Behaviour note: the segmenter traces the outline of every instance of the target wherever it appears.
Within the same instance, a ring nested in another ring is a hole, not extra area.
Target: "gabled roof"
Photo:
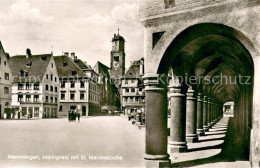
[[[143,58],[137,61],[134,61],[126,72],[124,76],[124,79],[136,79],[138,80],[138,84],[139,88],[141,86],[143,86],[143,81],[142,76],[144,75],[140,73],[140,65],[143,65]]]
[[[76,77],[87,77],[86,75],[79,66],[75,63],[74,62],[70,57],[66,56],[54,56],[54,60],[56,65],[59,78]]]
[[[41,82],[43,78],[46,71],[48,64],[49,66],[50,59],[52,55],[50,54],[44,54],[40,55],[33,55],[27,58],[26,59],[26,55],[19,55],[10,57],[9,61],[9,65],[13,76],[13,82],[20,82],[18,81],[25,82]],[[25,71],[28,72],[28,76],[26,77],[21,77],[20,74],[21,71]]]
[[[102,63],[98,61],[94,67],[95,68],[93,68],[96,73],[100,75],[107,76],[109,77],[110,75],[109,74],[109,70],[110,68]]]
[[[2,51],[5,55],[7,58],[8,60],[10,58],[9,53],[6,53],[2,44],[0,40],[0,50],[2,50]]]

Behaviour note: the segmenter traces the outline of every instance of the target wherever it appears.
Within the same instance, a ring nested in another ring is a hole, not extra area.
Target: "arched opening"
[[[230,151],[222,150],[222,154],[226,155],[232,152],[240,151],[239,154],[230,156],[227,161],[232,160],[249,160],[250,136],[250,132],[252,128],[252,105],[254,68],[253,57],[255,53],[254,47],[246,37],[240,32],[230,27],[220,24],[205,23],[192,26],[181,32],[172,42],[168,47],[163,55],[156,73],[168,75],[169,71],[172,71],[173,82],[170,87],[171,107],[170,133],[169,138],[170,154],[178,153],[187,151],[187,142],[193,143],[198,140],[198,135],[202,135],[214,126],[223,116],[223,108],[226,102],[234,102],[234,118],[228,122],[228,125],[232,124],[232,133],[236,132],[232,138],[230,146],[237,146]]]

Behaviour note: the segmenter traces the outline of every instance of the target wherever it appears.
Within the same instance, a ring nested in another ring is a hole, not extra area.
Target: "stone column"
[[[169,154],[167,152],[167,141],[168,133],[167,135],[168,130],[167,125],[167,87],[166,81],[160,75],[156,74],[150,74],[143,76],[144,80],[146,97],[146,116],[145,114],[146,120],[146,140],[145,157],[143,157],[147,160],[146,167],[168,167],[170,162],[169,158]]]
[[[197,132],[197,104],[195,92],[191,87],[190,89],[188,89],[186,101],[186,141],[190,143],[198,142],[198,136],[196,130]]]
[[[203,101],[203,126],[204,132],[209,131],[208,124],[208,105],[207,96],[204,96]]]
[[[215,103],[213,101],[212,106],[212,126],[215,125]]]
[[[215,104],[212,100],[211,105],[211,125],[212,127],[215,123],[214,122],[214,111],[215,109],[214,108]]]
[[[211,104],[212,106],[211,102],[211,98],[208,98],[207,107],[208,105],[207,114],[208,114],[207,117],[208,117],[207,122],[209,123],[207,123],[209,128],[211,128],[212,124],[211,123],[211,117],[212,113],[211,115],[212,109],[212,108]]]
[[[186,132],[186,92],[187,88],[186,86],[178,85],[173,85],[169,87],[170,89],[170,93],[169,95],[171,99],[171,110],[170,129],[170,137],[169,139],[170,153],[178,153],[185,152],[187,151]]]
[[[200,136],[206,135],[205,134],[203,127],[203,97],[201,93],[198,93],[197,100],[197,134]]]

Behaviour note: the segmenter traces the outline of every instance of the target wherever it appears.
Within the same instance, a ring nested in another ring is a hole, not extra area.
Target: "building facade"
[[[7,116],[6,109],[10,108],[11,102],[11,92],[12,80],[12,76],[9,65],[9,55],[6,53],[5,52],[1,42],[0,43],[0,119],[9,118],[11,118],[12,117],[8,114]]]
[[[60,99],[59,114],[58,112],[59,117],[67,117],[69,111],[74,110],[82,116],[91,116],[96,114],[100,112],[99,101],[100,101],[99,94],[99,89],[98,84],[87,75],[74,61],[75,61],[74,53],[70,56],[66,54],[62,56],[55,56],[55,62],[57,66],[58,73],[60,81]]]
[[[75,64],[76,63],[90,80],[89,81],[87,84],[88,89],[89,105],[89,116],[91,116],[100,115],[101,109],[100,103],[101,87],[98,81],[99,77],[98,75],[91,66],[79,59],[75,56],[72,55],[72,61],[73,59]]]
[[[145,98],[144,85],[142,77],[144,73],[144,59],[140,59],[140,60],[131,62],[131,65],[124,76],[122,80],[121,87],[121,108],[124,113],[125,114],[130,115],[133,113],[140,112],[144,112]]]
[[[12,106],[15,110],[15,119],[26,119],[53,118],[57,118],[57,113],[59,101],[59,80],[55,63],[52,54],[36,55],[31,55],[29,50],[27,48],[27,55],[20,55],[11,57],[9,61],[12,74],[13,74],[12,93]]]

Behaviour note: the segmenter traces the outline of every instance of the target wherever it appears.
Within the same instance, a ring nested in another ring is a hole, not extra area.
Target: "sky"
[[[142,24],[139,22],[137,4],[136,0],[0,0],[0,39],[6,52],[8,52],[11,56],[25,54],[27,47],[31,49],[32,54],[44,54],[53,52],[54,55],[60,55],[64,52],[75,52],[78,57],[89,64],[93,67],[97,61],[99,61],[109,66],[110,62],[111,41],[119,26],[120,30],[120,35],[124,37],[126,41],[126,67],[129,67],[131,61],[139,59],[143,56],[144,35]]]

